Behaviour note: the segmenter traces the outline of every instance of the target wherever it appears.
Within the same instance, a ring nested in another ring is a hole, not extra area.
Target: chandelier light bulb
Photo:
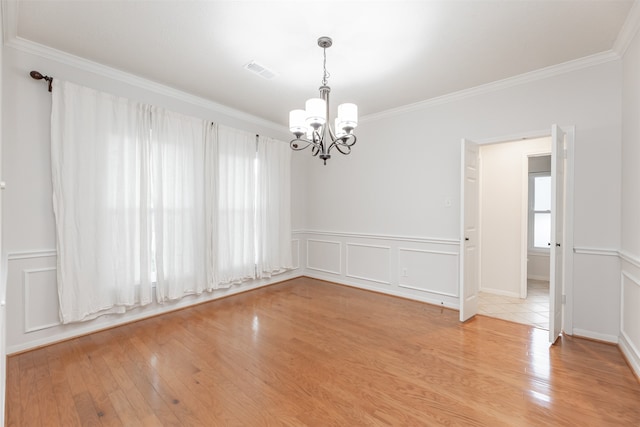
[[[305,104],[306,114],[306,123],[310,126],[316,128],[323,125],[326,121],[326,104],[325,100],[318,98],[312,98],[307,100]]]
[[[298,137],[305,134],[307,130],[306,121],[306,111],[301,109],[291,110],[289,116],[289,127],[291,132]]]
[[[353,129],[357,127],[358,122],[358,118],[357,105],[352,103],[345,103],[338,106],[338,118],[340,123],[340,127]]]

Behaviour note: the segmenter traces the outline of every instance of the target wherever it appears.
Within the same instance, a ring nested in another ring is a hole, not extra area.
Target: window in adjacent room
[[[551,177],[549,172],[538,172],[529,174],[529,249],[547,250],[549,247],[551,235]]]

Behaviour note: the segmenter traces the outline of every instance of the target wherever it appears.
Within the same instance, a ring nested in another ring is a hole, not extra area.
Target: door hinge
[[[566,304],[566,294],[563,294],[562,297],[562,304]]]

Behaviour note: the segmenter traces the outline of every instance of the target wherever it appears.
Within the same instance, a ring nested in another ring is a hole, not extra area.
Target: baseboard
[[[618,345],[626,360],[629,365],[634,372],[637,378],[640,379],[640,354],[630,342],[627,338],[626,334],[622,333],[619,339]]]
[[[394,288],[387,289],[380,287],[367,285],[339,277],[322,274],[321,272],[305,270],[304,275],[306,277],[321,280],[328,282],[352,287],[369,291],[397,297],[426,303],[437,306],[444,307],[455,310],[459,310],[458,304],[445,300],[448,299],[433,293],[433,296],[417,295]],[[455,301],[459,300],[456,296]]]
[[[534,275],[530,275],[526,278],[529,280],[547,281],[550,281],[550,278],[548,277]]]
[[[484,288],[479,289],[480,292],[493,294],[496,295],[505,296],[515,298],[520,298],[520,293],[518,292],[513,292],[496,289],[490,288],[486,288],[482,287]]]
[[[573,336],[578,337],[586,338],[594,340],[601,341],[609,343],[618,344],[619,340],[618,336],[600,333],[581,329],[577,328],[573,328]]]

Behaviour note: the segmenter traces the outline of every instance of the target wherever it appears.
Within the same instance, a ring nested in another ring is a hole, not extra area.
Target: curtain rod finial
[[[43,80],[43,79],[48,82],[48,91],[52,93],[52,84],[53,78],[49,76],[44,75],[41,73],[37,71],[32,71],[31,70],[30,75],[33,79],[39,80]]]

